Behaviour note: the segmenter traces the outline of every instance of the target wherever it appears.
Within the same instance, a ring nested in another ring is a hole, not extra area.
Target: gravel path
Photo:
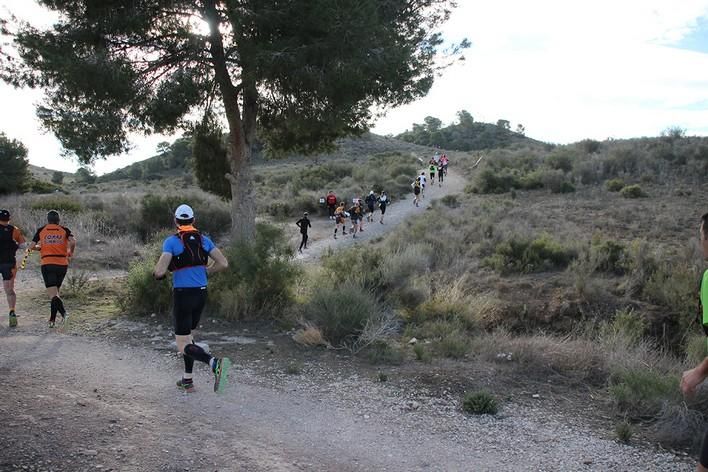
[[[425,197],[418,208],[413,205],[413,195],[411,191],[410,198],[395,202],[387,207],[384,224],[379,224],[380,211],[376,209],[373,223],[364,222],[364,233],[357,233],[357,237],[353,238],[348,227],[346,236],[338,235],[338,240],[333,238],[335,223],[327,218],[312,218],[312,228],[309,233],[308,249],[297,255],[297,259],[306,262],[313,262],[317,260],[324,250],[330,249],[335,250],[359,244],[366,244],[392,230],[398,225],[426,210],[432,202],[445,196],[462,192],[466,183],[465,179],[451,170],[442,187],[436,185],[426,188]],[[294,247],[299,247],[300,238],[298,233],[290,239]]]
[[[616,444],[551,412],[507,403],[497,417],[468,417],[459,412],[456,398],[431,397],[357,375],[344,376],[319,365],[305,365],[301,376],[267,375],[265,365],[242,365],[235,359],[235,382],[222,397],[211,392],[208,373],[202,367],[195,370],[199,391],[192,395],[181,394],[172,385],[180,373],[181,362],[173,353],[54,333],[35,334],[43,329],[31,321],[11,334],[8,328],[1,328],[0,374],[4,383],[0,437],[4,446],[0,470],[108,470],[131,471],[174,470],[262,471],[279,470],[338,471],[480,471],[505,470],[582,471],[633,470],[680,471],[693,469],[682,457]]]

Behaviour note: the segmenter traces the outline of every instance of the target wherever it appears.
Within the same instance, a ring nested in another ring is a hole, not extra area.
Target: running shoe
[[[65,315],[61,315],[62,317],[62,326],[65,330],[66,329],[68,328],[70,324],[69,322],[70,318],[68,313]]]
[[[228,373],[231,363],[230,358],[221,358],[216,360],[216,364],[214,370],[214,392],[218,393],[222,393],[227,385],[228,379]]]
[[[186,383],[185,384],[184,379],[181,379],[176,382],[176,386],[181,390],[187,393],[192,393],[196,391],[193,382]]]
[[[14,311],[10,311],[9,316],[9,327],[16,327],[17,325],[17,317]]]
[[[55,328],[55,322],[53,321],[49,321],[48,323],[48,327],[51,328]]]

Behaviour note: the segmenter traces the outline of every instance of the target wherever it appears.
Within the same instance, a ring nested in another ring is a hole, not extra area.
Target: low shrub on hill
[[[300,275],[301,269],[293,260],[293,251],[280,228],[258,223],[254,242],[237,242],[226,248],[224,254],[229,262],[229,269],[214,276],[210,284],[214,310],[223,317],[229,319],[251,319],[257,317],[277,318],[283,315],[285,308],[293,304],[295,283]]]
[[[637,183],[633,185],[629,185],[624,187],[620,190],[620,195],[625,198],[639,198],[647,196],[642,189]]]
[[[529,239],[514,237],[500,243],[496,246],[492,255],[484,260],[484,264],[504,274],[538,272],[549,270],[564,269],[577,256],[577,252],[573,249],[562,245],[546,234],[534,239]]]
[[[44,197],[35,201],[31,204],[30,208],[34,210],[53,210],[69,212],[80,212],[84,209],[82,205],[79,201],[67,196],[52,196],[50,197]]]
[[[605,189],[611,192],[618,192],[622,190],[625,186],[625,184],[623,180],[619,179],[612,179],[605,181]]]
[[[462,407],[463,411],[470,414],[483,415],[483,414],[494,415],[498,412],[498,402],[492,395],[483,391],[475,392],[466,393],[462,402]]]

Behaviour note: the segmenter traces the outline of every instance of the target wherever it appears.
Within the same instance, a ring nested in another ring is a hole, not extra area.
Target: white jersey
[[[422,186],[425,186],[426,182],[426,176],[423,174],[422,173],[419,177],[419,179],[421,183]]]

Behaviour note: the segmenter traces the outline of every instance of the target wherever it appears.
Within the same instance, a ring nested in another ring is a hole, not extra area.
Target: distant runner
[[[17,268],[16,252],[21,246],[25,244],[25,240],[19,228],[9,224],[11,215],[8,210],[2,209],[0,212],[0,274],[2,277],[4,290],[8,304],[9,312],[9,327],[17,327],[17,317],[15,312],[16,306],[16,294],[14,288],[15,279]]]
[[[372,223],[374,215],[375,206],[378,199],[372,189],[369,194],[366,198],[365,202],[368,208],[367,221]]]
[[[194,360],[208,364],[214,375],[214,392],[222,392],[225,387],[231,362],[228,358],[216,358],[194,343],[193,332],[198,327],[207,297],[208,275],[224,270],[228,267],[228,262],[221,252],[208,237],[204,236],[193,226],[195,219],[193,209],[183,203],[175,211],[175,223],[178,230],[177,234],[170,236],[164,241],[161,255],[155,267],[153,275],[158,281],[164,278],[168,270],[173,273],[173,315],[175,338],[178,351],[183,354],[185,370],[181,379],[177,381],[177,387],[189,393],[194,391],[193,376]]]
[[[413,202],[416,207],[420,206],[419,205],[419,201],[421,190],[421,182],[420,178],[416,178],[412,185],[413,186],[414,198]]]
[[[440,163],[442,163],[444,172],[444,173],[447,177],[449,159],[448,158],[446,155],[447,154],[443,154],[440,159]]]
[[[385,191],[382,191],[382,192],[378,199],[379,207],[380,211],[381,209],[381,214],[380,223],[383,224],[384,217],[388,203],[389,203],[387,195]]]
[[[685,396],[690,397],[694,395],[697,387],[708,377],[708,357],[704,357],[700,364],[694,368],[684,372],[681,381],[681,388]],[[702,275],[699,292],[699,305],[700,309],[699,316],[706,335],[708,336],[708,269]],[[702,216],[699,233],[700,241],[704,260],[708,261],[708,212]],[[708,431],[706,431],[702,443],[699,459],[699,463],[696,470],[699,472],[708,472]]]
[[[440,163],[439,162],[437,170],[438,180],[439,186],[441,187],[444,180],[444,168],[442,164]]]
[[[302,254],[303,245],[305,249],[307,249],[308,233],[308,229],[312,226],[308,217],[308,212],[304,212],[303,217],[295,223],[299,227],[302,238],[298,251]]]
[[[55,210],[50,210],[47,214],[48,224],[38,229],[33,238],[33,242],[29,249],[31,251],[39,248],[41,260],[41,272],[50,301],[50,318],[48,324],[49,328],[55,328],[56,313],[61,314],[64,327],[68,322],[68,316],[60,295],[60,289],[67,272],[70,261],[75,252],[76,240],[69,229],[60,225],[60,214]]]
[[[435,163],[431,163],[429,167],[429,172],[431,183],[431,187],[434,187],[435,177],[437,166]]]
[[[327,205],[329,214],[329,218],[333,220],[335,219],[335,212],[337,205],[337,198],[333,191],[330,190],[327,195],[325,200]]]
[[[352,226],[352,235],[355,239],[357,231],[361,231],[362,220],[363,216],[360,200],[357,200],[356,202],[349,210]]]
[[[340,225],[342,226],[342,234],[346,236],[346,219],[347,215],[345,209],[345,203],[341,201],[339,205],[335,211],[335,222],[334,239],[337,239],[337,232]]]
[[[425,173],[423,170],[418,178],[420,182],[420,193],[422,198],[424,198],[424,194],[426,185],[426,181],[427,179],[425,175]]]

